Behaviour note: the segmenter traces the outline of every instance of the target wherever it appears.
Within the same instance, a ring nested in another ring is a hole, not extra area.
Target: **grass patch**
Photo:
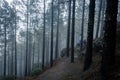
[[[38,75],[43,71],[42,68],[34,68],[33,70],[32,68],[31,76],[37,76]]]
[[[0,80],[16,80],[16,77],[14,76],[8,76],[4,77],[1,77]]]

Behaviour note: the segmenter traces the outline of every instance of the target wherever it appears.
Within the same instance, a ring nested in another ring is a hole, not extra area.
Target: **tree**
[[[54,12],[53,8],[53,4],[54,0],[52,0],[51,5],[51,47],[50,60],[50,65],[53,66],[53,22],[54,24],[53,19],[53,15],[54,17],[53,10]]]
[[[101,16],[102,14],[101,19],[102,19],[101,23],[101,27],[100,36],[103,36],[104,35],[103,31],[104,25],[104,23],[105,19],[104,21],[105,15],[105,5],[106,1],[102,1],[102,7]]]
[[[71,41],[71,62],[74,62],[74,39],[75,27],[75,8],[76,4],[75,6],[76,0],[73,0],[73,9],[72,13],[73,11],[72,16],[72,28]]]
[[[45,11],[46,7],[45,4],[45,0],[44,1],[44,14],[43,27],[43,46],[42,59],[42,69],[44,69],[44,63],[45,51],[45,35],[46,37],[45,33],[45,29],[46,23],[45,22],[46,18]]]
[[[17,43],[16,39],[17,35],[17,30],[16,32],[17,28],[17,16],[15,16],[14,20],[15,18],[14,22],[15,20],[15,28],[14,33],[15,37],[14,41],[15,39],[15,76],[17,76]],[[15,10],[15,12],[14,10],[15,14],[17,14],[15,4],[13,6]],[[13,1],[15,2],[16,0]]]
[[[6,26],[7,20],[5,17],[5,21],[4,32],[4,38],[5,38],[4,42],[5,40],[4,45],[4,76],[6,76],[6,48],[7,44],[6,35],[6,30],[7,24]]]
[[[117,21],[118,6],[118,0],[113,0],[115,1],[111,0],[107,0],[106,11],[105,16],[105,20],[104,33],[103,42],[103,46],[102,61],[102,70],[103,80],[109,80],[111,68],[114,64],[115,62],[115,53],[116,39],[116,35]]]
[[[83,34],[84,30],[84,23],[85,11],[85,0],[83,0],[83,9],[82,14],[82,18],[81,31],[81,43],[80,41],[81,44],[80,45],[82,50],[83,45],[83,41],[84,33]]]
[[[103,0],[100,0],[99,3],[100,3],[99,6],[98,19],[97,24],[96,37],[97,39],[99,34],[100,23],[101,13]]]
[[[92,62],[92,50],[93,44],[92,46],[93,42],[93,36],[94,22],[95,8],[95,0],[90,0],[89,8],[89,12],[88,25],[88,31],[87,35],[88,33],[87,38],[87,44],[85,57],[84,68],[84,70],[87,70],[90,66]]]
[[[0,27],[1,29],[0,28],[1,32],[0,36],[1,34],[0,38],[1,36],[0,43],[1,49],[1,53],[3,56],[3,64],[4,68],[2,68],[3,70],[3,76],[5,77],[6,76],[8,72],[7,73],[7,69],[8,63],[7,65],[8,61],[9,53],[7,53],[8,51],[8,46],[11,41],[12,37],[11,36],[11,32],[14,32],[15,28],[12,29],[12,27],[13,27],[15,23],[14,21],[15,17],[14,19],[13,16],[17,17],[16,16],[14,12],[13,7],[12,9],[6,1],[3,1],[2,7],[0,9]]]
[[[26,30],[26,54],[25,57],[26,55],[25,62],[25,76],[29,75],[28,74],[28,34],[29,30],[28,32],[29,24],[29,0],[27,0],[27,7],[26,5],[27,9],[27,13],[26,18],[27,18],[27,22],[26,25],[27,23]]]
[[[60,3],[59,5],[59,0],[58,1],[58,5],[57,6],[58,10],[58,14],[57,25],[57,31],[56,38],[56,42],[55,55],[56,60],[58,57],[58,52],[59,54],[58,47],[59,35],[59,21],[60,9],[60,5],[59,7]]]
[[[69,6],[68,4],[69,8],[68,17],[68,21],[67,34],[67,55],[69,58],[69,53],[70,41],[70,32],[71,20],[71,0],[69,0],[69,4],[68,2]]]
[[[13,62],[13,59],[15,59],[15,56],[13,52],[15,52],[15,47],[14,49],[15,43],[15,34],[14,34],[17,29],[15,25],[16,24],[15,21],[15,17],[17,17],[15,12],[15,8],[14,8],[10,6],[9,5],[5,0],[3,0],[3,4],[1,5],[0,12],[0,29],[1,31],[0,36],[1,40],[0,38],[1,53],[3,56],[2,55],[3,59],[3,66],[5,66],[1,69],[3,69],[3,73],[2,71],[4,77],[6,77],[7,74],[10,74],[11,76],[15,75],[15,69],[12,68],[16,66],[15,65]],[[10,44],[13,43],[12,45]],[[11,71],[12,69],[12,73]]]
[[[34,29],[33,42],[33,48],[32,55],[33,53],[32,58],[32,65],[34,65],[34,61],[35,49],[35,25],[33,25]]]

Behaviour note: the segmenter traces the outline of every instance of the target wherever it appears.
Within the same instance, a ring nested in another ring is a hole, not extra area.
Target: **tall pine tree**
[[[87,41],[87,45],[86,49],[87,47],[85,57],[84,67],[84,70],[87,70],[90,66],[92,62],[92,54],[93,40],[93,35],[94,23],[95,9],[95,0],[90,0],[89,9],[89,13],[88,26],[88,30]]]
[[[115,1],[111,0],[107,0],[106,10],[105,17],[104,33],[103,42],[103,47],[102,62],[102,70],[103,80],[109,80],[111,68],[114,64],[115,62],[115,53],[116,39],[116,34],[117,20],[118,5],[118,0],[113,0]]]

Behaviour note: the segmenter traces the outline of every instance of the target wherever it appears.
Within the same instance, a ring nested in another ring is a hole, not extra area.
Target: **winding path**
[[[70,59],[68,58],[61,58],[61,60],[60,60],[55,64],[57,65],[55,65],[51,68],[47,70],[42,74],[37,77],[38,78],[33,80],[80,80],[75,78],[77,77],[74,75],[78,75],[76,76],[80,75],[81,71],[82,71],[82,67],[83,65],[81,61],[76,58],[75,59],[75,63],[70,63]]]

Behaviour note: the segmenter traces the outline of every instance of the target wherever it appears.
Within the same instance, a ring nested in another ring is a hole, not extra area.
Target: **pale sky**
[[[5,0],[10,3],[11,2],[14,0]],[[89,4],[89,0],[85,0],[88,2]]]
[[[10,3],[11,2],[14,0],[5,0]]]

